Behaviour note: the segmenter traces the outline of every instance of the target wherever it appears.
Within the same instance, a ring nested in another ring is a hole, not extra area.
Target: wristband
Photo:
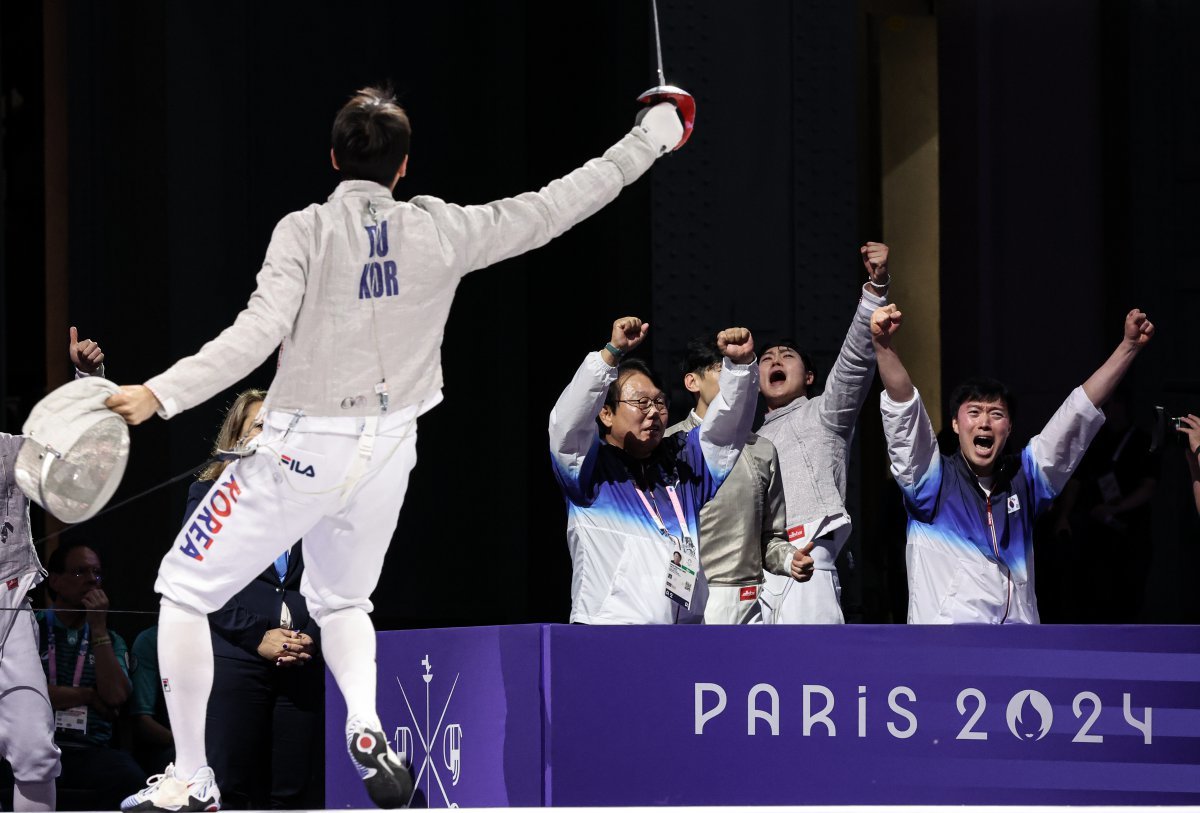
[[[624,352],[616,347],[610,342],[605,344],[605,349],[619,361],[623,356]]]
[[[110,636],[103,636],[92,639],[91,644],[93,647],[97,647],[105,645],[112,645],[112,640]]]
[[[869,278],[868,280],[868,284],[876,288],[886,288],[890,286],[890,272],[887,277],[885,282],[877,283]]]

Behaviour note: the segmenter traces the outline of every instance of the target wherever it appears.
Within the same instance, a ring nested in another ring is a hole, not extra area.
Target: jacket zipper
[[[992,511],[990,494],[985,496],[986,506],[986,514],[987,522],[991,537],[994,552],[998,562],[1003,566],[1006,576],[1006,607],[1001,621],[1002,625],[1006,620],[1010,610],[1012,593],[1012,586],[1011,571],[1003,562],[999,552]]]

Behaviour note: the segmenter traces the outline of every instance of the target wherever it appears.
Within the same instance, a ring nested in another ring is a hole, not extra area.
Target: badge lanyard
[[[52,611],[48,611],[46,615],[47,623],[48,651],[48,664],[50,684],[57,685],[56,638],[55,631],[55,623],[56,617]],[[90,627],[86,621],[82,630],[82,638],[78,652],[72,686],[76,688],[80,686],[84,667],[86,662],[90,643],[89,637]]]
[[[697,578],[698,558],[695,545],[688,533],[688,525],[675,488],[669,485],[665,487],[676,515],[680,530],[680,537],[677,541],[669,532],[662,518],[641,488],[635,488],[645,508],[661,535],[673,541],[674,545],[678,545],[681,560],[679,564],[669,559],[665,587],[665,595],[685,609],[689,609]]]

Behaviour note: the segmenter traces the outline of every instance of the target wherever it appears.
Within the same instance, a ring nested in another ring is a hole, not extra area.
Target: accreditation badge
[[[57,730],[86,732],[87,728],[88,709],[85,705],[55,711],[55,726]]]
[[[699,562],[697,549],[694,541],[685,535],[680,539],[672,535],[671,540],[675,543],[668,566],[665,590],[665,595],[685,609],[690,609],[696,582]]]

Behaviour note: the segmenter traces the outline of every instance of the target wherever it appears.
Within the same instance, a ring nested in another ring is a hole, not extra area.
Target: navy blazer
[[[212,637],[214,655],[270,665],[256,650],[264,634],[280,625],[282,606],[286,601],[291,616],[293,629],[308,634],[316,641],[317,651],[313,661],[319,660],[320,642],[319,627],[309,614],[306,602],[299,591],[303,567],[302,541],[297,541],[291,549],[286,573],[282,583],[273,563],[223,606],[208,616]],[[189,486],[187,506],[184,517],[185,524],[213,484],[213,481],[196,481]]]

